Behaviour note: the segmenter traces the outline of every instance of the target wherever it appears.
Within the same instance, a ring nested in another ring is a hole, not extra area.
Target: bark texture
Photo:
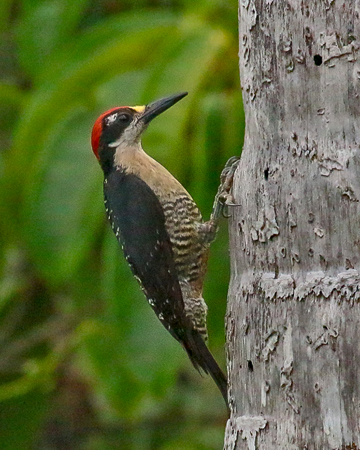
[[[227,319],[228,365],[232,414],[227,424],[225,449],[357,449],[360,445],[360,132],[360,19],[360,2],[353,0],[240,0],[239,9],[240,41],[240,70],[246,119],[246,137],[241,160],[234,179],[234,201],[239,205],[231,208],[230,234],[232,254],[232,272]]]

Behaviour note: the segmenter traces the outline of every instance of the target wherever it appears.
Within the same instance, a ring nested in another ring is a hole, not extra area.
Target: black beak
[[[146,124],[148,123],[157,116],[172,106],[187,95],[187,92],[182,92],[184,93],[177,94],[158,100],[147,105],[145,111],[139,119]]]

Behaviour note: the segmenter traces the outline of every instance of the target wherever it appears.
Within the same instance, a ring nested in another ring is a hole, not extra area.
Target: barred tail
[[[189,333],[186,340],[184,340],[184,347],[194,367],[200,372],[200,369],[211,376],[217,385],[225,401],[226,405],[229,411],[227,392],[227,378],[218,365],[205,343],[202,337],[198,331],[193,329]]]

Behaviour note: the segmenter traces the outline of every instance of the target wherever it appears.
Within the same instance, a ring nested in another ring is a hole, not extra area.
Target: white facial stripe
[[[107,126],[108,126],[115,122],[117,118],[118,114],[119,113],[114,113],[112,114],[107,117],[106,117],[105,121]]]
[[[112,143],[108,144],[109,147],[114,148],[118,147],[122,141],[121,137],[120,139],[119,139],[116,141]]]

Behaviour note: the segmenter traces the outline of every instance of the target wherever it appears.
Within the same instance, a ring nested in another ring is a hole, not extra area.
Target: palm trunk
[[[225,440],[225,449],[357,449],[360,445],[360,261],[360,97],[360,5],[358,1],[316,0],[240,0],[239,9],[240,43],[240,70],[246,121],[245,143],[233,187],[236,206],[231,209],[230,235],[232,254],[232,272],[227,319],[228,364],[231,414]]]

